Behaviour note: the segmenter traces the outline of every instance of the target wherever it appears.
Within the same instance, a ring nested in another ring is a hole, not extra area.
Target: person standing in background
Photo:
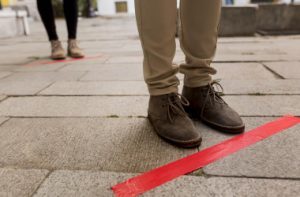
[[[147,84],[150,95],[148,113],[148,117],[154,129],[160,137],[178,146],[186,148],[194,147],[200,145],[202,139],[200,133],[196,130],[190,117],[192,117],[220,131],[236,134],[244,132],[245,126],[238,113],[231,108],[221,97],[221,93],[215,90],[215,86],[221,87],[218,81],[213,81],[211,75],[216,74],[216,70],[211,66],[216,50],[222,0],[181,0],[180,5],[181,27],[180,37],[181,47],[186,57],[186,61],[178,67],[172,63],[175,55],[176,45],[175,39],[177,23],[177,0],[135,0],[137,24],[144,54],[144,77]],[[178,71],[184,74],[184,86],[182,95],[178,94],[178,87],[180,80],[175,76]]]
[[[38,10],[47,33],[51,46],[51,58],[56,60],[59,59],[66,59],[66,54],[59,39],[56,31],[56,27],[55,22],[54,13],[51,0],[37,0],[37,4]],[[78,14],[78,9],[77,0],[63,0],[64,15],[65,15],[68,33],[68,46],[67,53],[70,57],[75,58],[83,58],[84,56],[83,52],[78,46],[76,39],[77,34]]]

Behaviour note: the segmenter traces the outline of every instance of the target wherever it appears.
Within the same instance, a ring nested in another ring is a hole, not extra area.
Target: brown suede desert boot
[[[158,135],[167,141],[175,145],[186,148],[190,148],[200,146],[202,139],[200,133],[196,131],[196,130],[192,121],[184,111],[183,105],[188,105],[188,101],[182,97],[181,99],[178,94],[174,93],[158,96],[152,96],[150,97],[148,113],[148,117],[154,129]]]
[[[194,88],[186,87],[183,88],[183,96],[186,97],[190,104],[189,106],[185,106],[185,111],[193,118],[199,120],[208,125],[220,131],[228,133],[236,134],[244,132],[245,126],[242,120],[237,112],[235,111],[222,99],[221,94],[224,91],[222,87],[216,80],[207,86]],[[219,92],[215,91],[214,85],[218,86],[222,89],[222,92]]]
[[[66,57],[65,52],[62,46],[60,41],[56,40],[52,40],[54,41],[50,41],[51,45],[51,58],[55,60],[65,59]]]

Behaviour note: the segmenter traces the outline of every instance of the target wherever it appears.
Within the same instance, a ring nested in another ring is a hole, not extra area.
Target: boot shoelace
[[[210,104],[213,105],[216,103],[224,104],[228,104],[222,99],[221,95],[225,94],[224,93],[224,90],[221,84],[220,85],[220,80],[214,80],[213,82],[209,84],[207,93],[205,99],[204,104],[201,111],[201,114],[203,114],[205,107],[205,105],[206,107],[208,100]]]
[[[186,114],[186,113],[183,107],[183,106],[187,106],[189,105],[189,101],[184,97],[178,93],[173,93],[168,96],[167,103],[166,102],[168,117],[169,120],[172,124],[174,121],[174,119],[172,117],[173,113],[174,115],[178,115],[185,116]]]
[[[221,103],[227,103],[222,99],[221,95],[225,94],[224,93],[224,90],[221,84],[220,85],[220,80],[217,80],[213,81],[213,82],[209,84],[209,88],[206,96],[206,99],[207,97],[212,105],[214,102]],[[213,87],[215,86],[216,88]]]

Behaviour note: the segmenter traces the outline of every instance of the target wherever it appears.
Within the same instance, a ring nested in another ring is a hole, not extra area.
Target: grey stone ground
[[[134,18],[98,19],[80,20],[79,35],[82,47],[89,57],[101,55],[101,58],[42,65],[36,62],[48,61],[49,48],[42,25],[38,23],[31,24],[32,36],[6,39],[0,41],[0,196],[113,196],[110,187],[135,175],[199,151],[198,149],[183,150],[168,144],[155,135],[146,118],[147,103],[148,97],[142,74],[142,55]],[[257,127],[282,115],[289,114],[300,116],[300,36],[262,37],[224,38],[219,39],[218,51],[213,65],[219,71],[215,78],[221,78],[225,89],[225,100],[240,112],[247,125],[247,130]],[[278,196],[297,197],[300,192],[300,124],[288,130],[236,153],[188,176],[182,177],[145,194],[145,196]],[[214,131],[199,123],[195,123],[204,140],[201,149],[211,146],[231,137]],[[58,20],[58,28],[64,41],[66,37],[64,22]],[[174,62],[179,63],[184,60],[184,56],[178,48]]]

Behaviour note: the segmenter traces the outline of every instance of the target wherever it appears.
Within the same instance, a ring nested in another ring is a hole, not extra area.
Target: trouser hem
[[[213,80],[208,80],[204,81],[191,81],[193,82],[184,81],[184,86],[192,88],[201,87],[209,85],[212,81]]]
[[[168,94],[173,93],[178,93],[178,88],[176,85],[175,87],[171,87],[160,89],[148,87],[149,93],[152,96],[156,96]]]

